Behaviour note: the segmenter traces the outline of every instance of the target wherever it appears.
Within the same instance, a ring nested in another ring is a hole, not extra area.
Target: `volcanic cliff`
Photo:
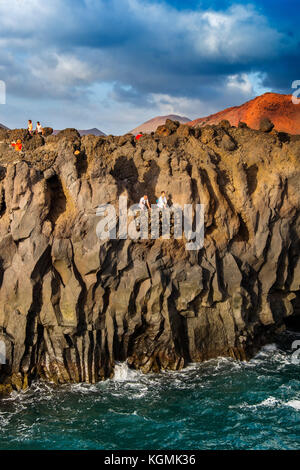
[[[24,388],[36,377],[60,383],[84,381],[91,383],[113,376],[115,361],[128,361],[129,366],[146,372],[182,368],[187,364],[223,355],[239,359],[249,358],[288,324],[290,318],[300,318],[300,259],[299,254],[300,216],[300,137],[276,132],[264,132],[253,130],[244,125],[234,128],[227,122],[198,129],[169,121],[152,135],[145,135],[137,142],[132,134],[119,137],[80,136],[76,130],[64,130],[57,135],[28,137],[24,130],[0,131],[0,276],[0,340],[6,344],[6,364],[0,367],[1,392]],[[100,219],[95,212],[100,204],[111,203],[117,207],[119,195],[127,195],[130,204],[135,203],[146,192],[153,204],[163,188],[172,200],[180,204],[201,203],[205,205],[205,246],[197,251],[186,251],[185,240],[99,240],[95,231]],[[16,137],[24,140],[23,152],[19,153],[8,146]]]

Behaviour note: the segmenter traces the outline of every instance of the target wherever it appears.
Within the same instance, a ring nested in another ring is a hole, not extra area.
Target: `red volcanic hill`
[[[259,129],[259,125],[262,118],[268,117],[274,124],[277,131],[293,134],[300,134],[300,104],[296,105],[292,103],[292,95],[287,95],[272,93],[266,93],[242,105],[229,108],[207,117],[197,119],[188,123],[188,125],[195,126],[203,126],[209,124],[217,124],[222,120],[228,120],[232,126],[237,126],[240,121],[244,122],[250,127],[254,129]]]

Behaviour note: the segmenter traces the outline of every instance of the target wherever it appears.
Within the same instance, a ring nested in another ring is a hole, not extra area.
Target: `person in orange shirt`
[[[143,133],[140,133],[136,135],[136,140],[138,141],[143,135]]]
[[[22,143],[20,139],[18,139],[17,142],[14,142],[10,145],[17,151],[21,151],[22,149]]]

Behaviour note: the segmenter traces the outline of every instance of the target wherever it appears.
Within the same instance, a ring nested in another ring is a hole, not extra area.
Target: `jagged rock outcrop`
[[[259,129],[263,132],[271,132],[274,127],[274,125],[270,120],[269,118],[264,118],[260,121],[260,125]]]
[[[96,128],[90,128],[92,129],[78,130],[80,136],[90,135],[99,136],[106,136],[106,134],[100,130]],[[62,131],[56,130],[52,131],[55,135]],[[45,127],[44,130],[45,132]]]
[[[189,118],[182,116],[174,115],[170,114],[172,115],[158,116],[153,118],[145,122],[129,132],[135,135],[136,135],[140,133],[149,133],[154,132],[157,128],[158,126],[163,125],[164,125],[167,120],[177,121],[181,123],[181,124],[185,124],[191,121]]]
[[[37,140],[26,138],[25,152],[18,153],[9,147],[10,133],[4,130],[0,147],[0,340],[6,343],[7,364],[0,366],[0,389],[4,392],[25,387],[37,376],[60,383],[84,381],[93,382],[112,376],[115,362],[127,360],[130,366],[146,372],[181,368],[191,361],[201,361],[222,355],[242,359],[248,358],[285,326],[289,318],[300,315],[300,259],[299,245],[300,223],[300,137],[275,132],[263,133],[244,126],[233,128],[226,124],[195,129],[175,123],[168,123],[154,135],[144,136],[137,142],[133,136],[107,137],[80,136],[76,130],[69,130]],[[182,204],[200,203],[205,205],[205,246],[197,251],[186,251],[185,240],[99,240],[95,231],[100,218],[95,212],[100,204],[118,204],[119,195],[128,196],[129,204],[136,203],[145,192],[153,204],[163,188],[173,201]]]

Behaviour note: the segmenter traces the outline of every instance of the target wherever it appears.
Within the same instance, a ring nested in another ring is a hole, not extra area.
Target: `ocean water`
[[[38,382],[29,390],[0,401],[0,449],[63,449],[74,450],[94,449],[117,450],[148,449],[154,450],[173,449],[182,450],[211,449],[300,449],[300,413],[299,364],[294,364],[291,351],[285,351],[274,345],[266,346],[251,362],[243,363],[229,359],[218,359],[199,364],[192,364],[181,372],[171,372],[146,376],[131,370],[124,364],[118,364],[115,379],[94,385],[72,385],[57,387]]]

